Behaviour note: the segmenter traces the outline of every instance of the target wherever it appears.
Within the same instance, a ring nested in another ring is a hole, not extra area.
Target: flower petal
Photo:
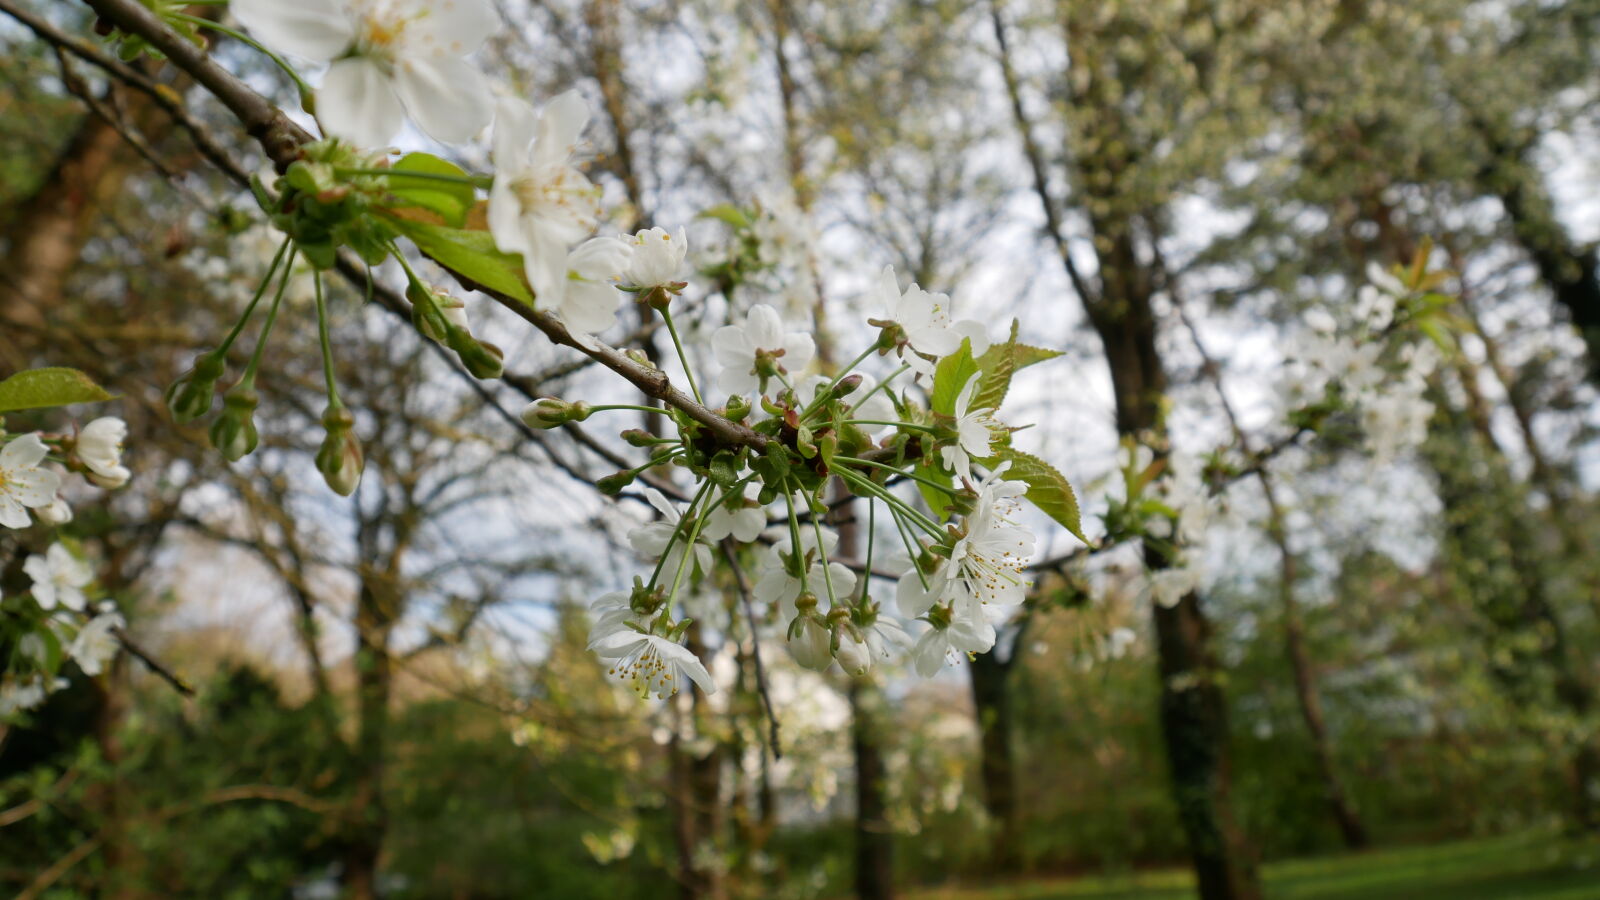
[[[549,101],[544,108],[538,122],[536,140],[533,153],[533,165],[540,166],[560,163],[570,157],[590,116],[589,109],[581,94],[576,89],[566,91]]]
[[[477,50],[500,26],[499,18],[493,5],[487,0],[440,0],[422,5],[424,14],[417,16],[404,31],[405,45],[404,50],[417,54],[464,56]]]
[[[404,118],[404,110],[390,82],[381,69],[369,59],[353,57],[334,62],[330,67],[317,94],[318,119],[329,134],[349,140],[363,148],[371,149],[384,146],[399,132]]]
[[[403,105],[420,128],[430,136],[444,143],[462,143],[470,140],[490,122],[493,112],[491,94],[483,75],[466,61],[456,57],[403,60],[396,68],[395,89]]]
[[[37,433],[30,433],[19,437],[9,442],[0,451],[0,470],[15,470],[35,467],[44,459],[49,450],[44,444]]]
[[[262,44],[277,52],[300,57],[318,63],[326,62],[339,55],[353,43],[355,38],[354,24],[341,8],[342,4],[335,4],[322,0],[233,0],[228,9]]]

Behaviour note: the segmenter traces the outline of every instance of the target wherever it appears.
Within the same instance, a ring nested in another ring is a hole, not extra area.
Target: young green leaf
[[[497,248],[491,234],[483,231],[472,231],[429,224],[395,216],[386,216],[387,220],[402,234],[411,240],[425,255],[467,281],[534,306],[534,295],[524,280],[522,260],[518,255],[504,253]]]
[[[420,207],[438,214],[450,226],[459,227],[464,224],[467,214],[476,201],[476,191],[472,184],[406,174],[417,173],[423,176],[443,176],[447,178],[466,178],[467,174],[454,164],[430,154],[415,152],[404,156],[391,167],[392,174],[388,177],[389,193],[405,202],[401,205]]]
[[[1088,544],[1082,531],[1079,507],[1074,493],[1066,478],[1050,464],[1030,454],[1006,447],[999,455],[999,459],[1011,463],[1004,475],[1005,480],[1024,482],[1028,487],[1026,494],[1027,499],[1078,538]]]
[[[112,395],[96,384],[84,373],[75,369],[60,367],[50,367],[19,372],[0,382],[0,413],[21,410],[54,407],[80,403],[102,402],[113,399]]]

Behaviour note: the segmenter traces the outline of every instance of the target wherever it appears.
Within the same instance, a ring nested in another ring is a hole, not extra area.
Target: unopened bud
[[[500,377],[504,370],[503,353],[498,347],[487,342],[478,341],[462,328],[451,326],[448,334],[447,343],[470,373],[475,377],[481,379],[495,379]]]
[[[847,396],[860,387],[863,381],[863,375],[856,373],[848,376],[840,380],[834,387],[832,393],[832,397],[837,398],[842,398]]]
[[[546,397],[535,400],[523,410],[521,417],[524,423],[533,428],[546,429],[558,427],[569,421],[568,417],[572,404],[559,399]]]
[[[638,348],[629,348],[623,352],[627,358],[639,365],[649,368],[655,368],[655,365],[644,351]]]
[[[225,371],[225,362],[220,354],[214,352],[200,355],[190,370],[173,383],[166,393],[166,402],[176,421],[180,424],[185,424],[199,418],[209,412],[215,391],[215,384]]]
[[[596,484],[598,490],[607,495],[614,496],[633,483],[637,476],[636,472],[632,470],[626,470],[599,479]]]
[[[259,444],[259,435],[252,419],[260,398],[252,385],[242,382],[225,393],[223,411],[210,429],[210,439],[213,446],[230,462],[235,462],[254,451]]]
[[[360,444],[353,432],[353,418],[347,409],[340,404],[330,404],[323,414],[322,421],[327,433],[316,457],[316,466],[330,488],[342,496],[350,496],[359,484],[364,467],[364,460]]]
[[[646,430],[634,428],[623,431],[620,436],[631,446],[640,448],[653,447],[657,445],[661,439]]]

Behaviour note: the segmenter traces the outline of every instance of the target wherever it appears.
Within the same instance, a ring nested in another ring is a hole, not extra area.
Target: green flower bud
[[[631,470],[619,472],[602,478],[597,481],[597,489],[608,496],[614,496],[633,483],[638,474]]]
[[[452,325],[448,333],[447,344],[456,354],[466,368],[474,377],[487,380],[499,378],[504,371],[503,352],[493,344],[476,340],[464,329]]]
[[[750,401],[742,395],[731,396],[725,408],[726,417],[731,421],[737,422],[742,421],[753,411]]]
[[[560,399],[547,397],[538,399],[528,405],[521,414],[522,421],[532,428],[545,429],[558,427],[569,421],[573,405]]]
[[[660,439],[646,430],[637,428],[623,431],[620,436],[631,446],[640,448],[653,447],[659,443]]]
[[[316,456],[316,466],[330,488],[342,496],[350,496],[358,486],[364,469],[364,460],[360,444],[353,432],[353,417],[342,404],[330,404],[323,414],[322,422],[326,430],[326,436]]]
[[[226,365],[220,353],[204,353],[197,358],[192,368],[175,382],[166,393],[166,402],[176,421],[180,424],[186,424],[208,413],[212,403],[216,383],[224,373]]]
[[[252,385],[241,382],[225,394],[222,414],[213,424],[209,432],[212,445],[230,462],[235,462],[254,451],[259,444],[259,436],[253,421],[253,415],[260,398]]]

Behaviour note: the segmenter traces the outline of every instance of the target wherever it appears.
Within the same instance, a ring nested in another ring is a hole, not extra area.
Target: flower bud
[[[203,354],[197,358],[192,368],[171,385],[166,393],[166,402],[176,421],[180,424],[185,424],[205,415],[210,409],[217,381],[224,373],[226,365],[220,353],[212,352]]]
[[[853,676],[865,675],[871,669],[873,662],[873,655],[870,648],[854,628],[846,627],[838,630],[837,646],[833,654],[845,672]]]
[[[863,381],[863,376],[857,372],[840,380],[833,388],[829,399],[846,397],[859,388]]]
[[[752,406],[748,398],[741,395],[732,395],[725,406],[725,415],[730,421],[739,422],[747,418],[752,411]]]
[[[829,630],[814,617],[801,612],[789,629],[788,648],[795,661],[802,667],[816,671],[825,671],[833,662],[831,647],[832,639]]]
[[[646,430],[636,428],[623,431],[620,435],[624,441],[631,446],[641,448],[654,447],[660,442],[660,438]]]
[[[359,484],[364,467],[364,460],[360,444],[353,432],[353,417],[343,405],[330,403],[323,415],[322,420],[327,434],[316,456],[316,466],[330,488],[342,496],[350,496]]]
[[[545,429],[558,427],[567,423],[572,404],[556,398],[545,397],[535,400],[524,409],[521,415],[522,421],[532,428]]]
[[[259,402],[258,394],[251,385],[241,382],[225,394],[223,412],[210,428],[210,439],[213,446],[230,462],[235,462],[254,451],[258,445],[259,437],[253,421],[253,414]]]
[[[624,355],[629,359],[639,365],[652,369],[656,367],[645,352],[638,348],[629,348],[624,351]]]
[[[33,510],[34,514],[41,523],[53,526],[59,526],[71,522],[73,518],[73,511],[63,498],[57,496],[51,503]]]
[[[599,479],[596,484],[598,489],[604,494],[611,496],[618,494],[636,479],[637,473],[631,470],[626,470]]]
[[[503,351],[493,344],[476,340],[467,331],[451,325],[447,339],[448,346],[456,353],[463,364],[474,377],[481,379],[495,379],[500,377],[504,370]]]

